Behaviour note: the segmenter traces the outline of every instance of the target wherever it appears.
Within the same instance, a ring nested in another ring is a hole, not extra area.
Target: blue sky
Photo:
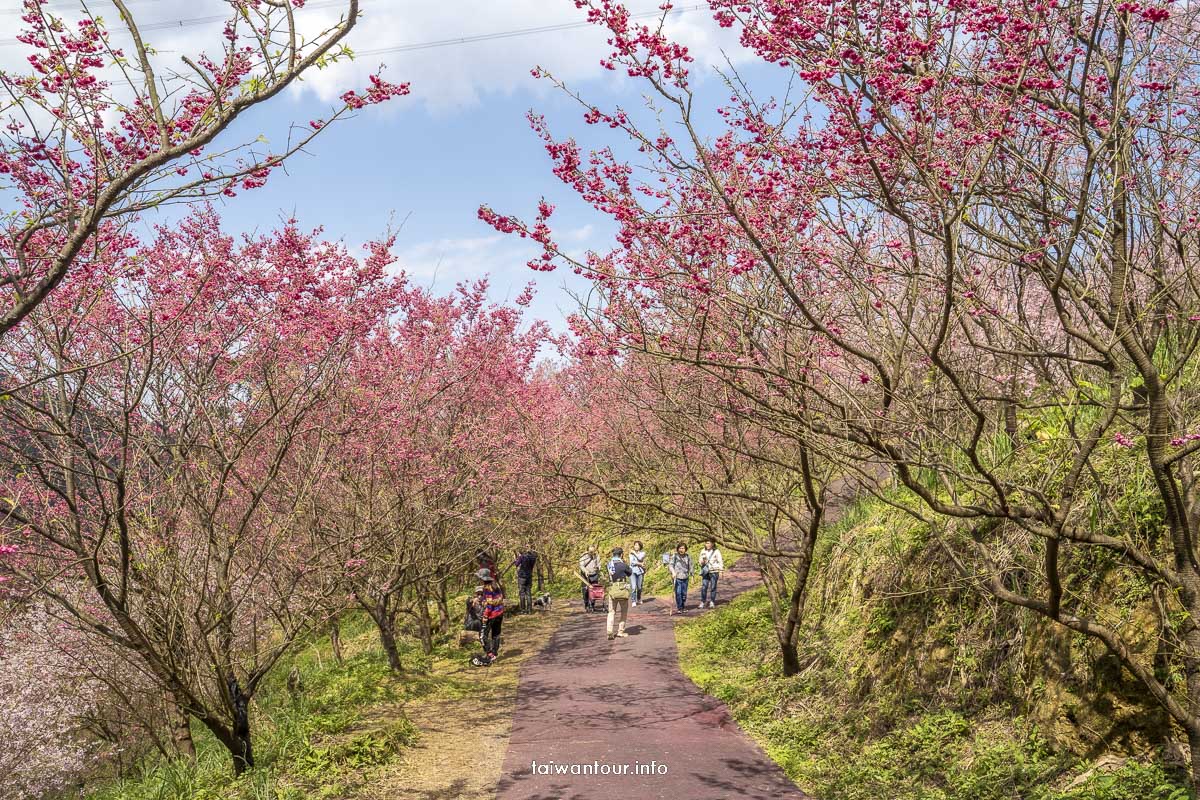
[[[611,229],[551,176],[548,159],[524,117],[531,108],[545,114],[556,131],[579,136],[582,143],[616,141],[609,131],[583,125],[578,105],[528,73],[534,65],[545,66],[602,105],[642,106],[641,85],[598,67],[606,49],[603,32],[590,27],[411,52],[365,56],[311,76],[305,83],[239,123],[225,141],[251,140],[261,132],[281,138],[288,124],[326,116],[331,103],[344,89],[359,86],[383,63],[388,80],[412,82],[413,93],[323,132],[306,155],[297,156],[264,187],[223,202],[222,213],[230,231],[264,230],[294,213],[304,226],[323,226],[327,235],[356,247],[403,221],[396,247],[401,266],[418,282],[444,292],[458,282],[490,274],[495,299],[514,298],[528,280],[538,283],[532,313],[559,328],[576,305],[567,292],[586,290],[585,282],[564,270],[538,274],[524,265],[534,251],[526,242],[498,235],[475,217],[480,203],[527,218],[542,195],[558,206],[554,221],[560,241],[578,248],[606,249]],[[348,40],[357,51],[583,20],[571,0],[362,0],[364,18]],[[709,67],[730,58],[742,70],[762,71],[729,33],[716,27],[696,1],[675,3],[685,11],[670,18],[667,30],[694,50],[698,92],[715,102],[727,94]],[[195,19],[224,12],[222,0],[128,0],[141,24]],[[219,22],[148,34],[163,60],[220,41]],[[0,23],[16,22],[17,0],[0,0]],[[319,20],[338,11],[313,0],[303,12]],[[0,45],[0,67],[22,56],[18,47]],[[627,0],[632,12],[654,11],[660,0]],[[69,0],[50,0],[55,10],[69,15]],[[91,6],[104,12],[105,0],[93,0]]]

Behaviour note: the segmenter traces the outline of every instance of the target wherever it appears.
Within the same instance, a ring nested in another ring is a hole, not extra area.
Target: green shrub
[[[1095,771],[1080,785],[1075,788],[1049,794],[1044,800],[1194,800],[1194,795],[1177,781],[1177,776],[1171,776],[1160,766],[1128,762],[1115,771]]]

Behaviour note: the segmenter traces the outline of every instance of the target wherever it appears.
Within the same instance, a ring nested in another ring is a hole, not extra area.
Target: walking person
[[[616,638],[624,638],[628,636],[625,630],[630,600],[630,578],[633,571],[622,558],[623,552],[621,547],[614,547],[609,564],[609,570],[612,581],[607,594],[608,605],[607,628],[607,636],[610,641]],[[614,622],[618,623],[614,632]]]
[[[532,595],[533,577],[537,556],[531,547],[527,547],[523,550],[518,552],[514,564],[516,568],[516,573],[518,586],[519,608],[522,613],[531,613],[533,609],[533,599]]]
[[[676,609],[674,613],[683,613],[686,609],[686,600],[690,578],[693,569],[692,562],[686,543],[680,542],[670,559],[669,570],[674,580],[674,586]]]
[[[582,593],[585,610],[590,611],[596,611],[595,602],[590,596],[590,587],[599,583],[601,566],[595,544],[589,546],[585,554],[580,557],[578,564],[581,577],[584,583]]]
[[[482,626],[480,632],[480,640],[484,653],[482,657],[471,661],[477,666],[490,666],[496,659],[500,648],[505,596],[503,588],[489,569],[481,569],[475,574],[482,584],[480,597],[482,604]]]
[[[630,605],[635,608],[642,600],[642,592],[646,567],[645,563],[646,553],[641,541],[635,541],[630,551],[628,563],[631,570],[630,589],[631,593],[630,600]]]
[[[701,580],[700,607],[715,608],[717,596],[717,587],[720,575],[724,568],[722,555],[714,540],[707,540],[699,556]]]

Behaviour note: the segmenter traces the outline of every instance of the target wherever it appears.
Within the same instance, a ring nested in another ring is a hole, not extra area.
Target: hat
[[[613,556],[619,556],[623,555],[623,547],[617,546],[613,548],[611,552]]]
[[[474,594],[479,594],[483,592],[485,588],[483,585],[477,585],[474,590]]]
[[[475,574],[478,580],[487,583],[492,581],[492,575],[490,569],[484,568],[481,569]]]

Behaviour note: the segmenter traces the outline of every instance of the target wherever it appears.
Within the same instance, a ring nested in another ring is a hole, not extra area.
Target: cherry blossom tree
[[[799,441],[813,441],[844,472],[888,468],[908,491],[906,508],[933,526],[950,556],[979,589],[1101,644],[1136,678],[1192,745],[1194,777],[1200,779],[1200,572],[1196,545],[1194,358],[1198,318],[1192,255],[1197,243],[1197,11],[1159,3],[1055,2],[1008,7],[978,0],[874,4],[713,0],[713,16],[792,80],[787,97],[756,97],[742,77],[729,71],[730,101],[719,110],[727,125],[716,137],[703,136],[689,79],[690,55],[655,26],[636,25],[619,3],[577,2],[610,36],[615,51],[606,64],[646,83],[661,120],[641,123],[635,110],[600,108],[578,97],[587,121],[621,133],[647,180],[641,183],[614,145],[586,152],[533,117],[560,178],[618,225],[619,250],[575,260],[555,244],[546,203],[529,224],[483,207],[481,217],[503,231],[531,238],[546,248],[535,268],[567,264],[603,287],[607,306],[671,315],[673,336],[649,344],[701,372],[740,370],[760,374],[770,390],[743,394],[760,421]],[[1150,632],[1096,590],[1094,565],[1107,575],[1149,588],[1144,603],[1159,620]],[[695,349],[698,331],[716,325],[715,346]],[[638,328],[624,327],[622,347],[643,348]],[[747,344],[752,358],[731,367]]]
[[[17,610],[0,629],[0,743],[0,787],[9,798],[40,798],[68,789],[94,768],[107,749],[87,731],[86,717],[99,709],[102,685],[73,668],[64,650],[59,623],[52,616],[37,608]]]
[[[215,213],[200,210],[176,229],[160,231],[158,240],[127,255],[122,247],[101,270],[78,271],[3,342],[3,364],[12,388],[1,407],[6,433],[0,438],[7,512],[3,569],[13,592],[47,598],[79,627],[133,653],[182,711],[205,726],[229,749],[237,772],[254,765],[248,703],[270,668],[295,640],[324,622],[334,585],[319,568],[322,554],[303,512],[304,502],[322,483],[331,438],[309,419],[333,389],[351,351],[385,323],[395,304],[397,285],[384,272],[389,258],[380,246],[363,262],[293,225],[239,245],[221,234]]]
[[[106,258],[104,251],[118,245],[127,222],[146,209],[259,187],[289,157],[308,145],[321,130],[366,106],[408,93],[408,87],[373,76],[366,91],[347,91],[327,117],[296,128],[278,146],[228,143],[221,135],[243,113],[272,99],[308,71],[351,56],[342,42],[361,14],[359,0],[348,0],[339,21],[327,28],[316,27],[300,0],[231,0],[222,39],[170,62],[150,45],[125,1],[113,0],[120,20],[119,33],[132,44],[118,48],[100,18],[85,7],[76,26],[51,13],[43,0],[23,0],[25,30],[17,37],[29,48],[29,71],[0,74],[0,188],[10,199],[0,235],[0,290],[3,294],[0,335],[8,333],[54,290],[73,268],[92,269]]]
[[[537,414],[539,384],[533,374],[534,361],[547,336],[543,322],[524,327],[520,307],[488,305],[486,282],[477,282],[443,298],[415,289],[404,293],[399,319],[358,353],[345,379],[345,393],[331,427],[342,432],[337,479],[332,491],[323,493],[320,527],[354,602],[374,620],[392,669],[402,670],[396,640],[398,616],[412,616],[426,651],[432,650],[434,632],[451,624],[447,592],[476,568],[474,555],[479,546],[491,544],[542,499],[528,487],[522,415]]]

